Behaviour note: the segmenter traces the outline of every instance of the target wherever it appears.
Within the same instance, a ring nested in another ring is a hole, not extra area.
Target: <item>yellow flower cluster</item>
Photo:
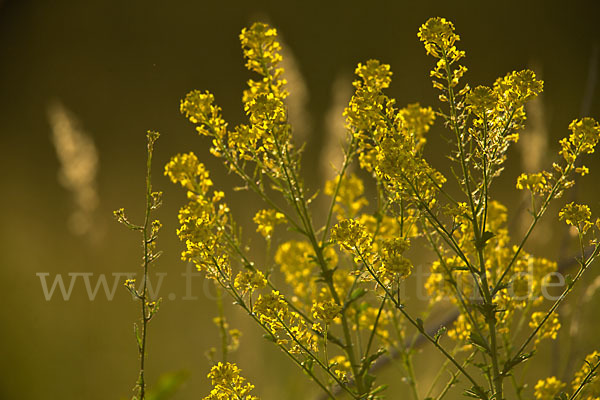
[[[570,385],[574,394],[570,398],[574,398],[575,391],[579,393],[577,397],[586,400],[596,400],[600,398],[600,380],[597,375],[598,365],[600,362],[600,352],[595,351],[586,356],[582,367],[575,373],[574,378]],[[567,385],[553,376],[543,380],[539,380],[535,386],[534,391],[536,400],[553,400],[557,398],[559,394]]]
[[[467,70],[466,66],[458,65],[454,66],[457,62],[465,56],[465,52],[456,48],[455,43],[461,39],[454,31],[454,27],[452,23],[444,18],[437,17],[428,19],[420,28],[418,34],[419,38],[424,44],[427,54],[439,59],[436,66],[430,73],[430,77],[435,78],[432,85],[443,92],[439,97],[441,101],[449,101],[452,96],[448,90],[448,85],[451,90],[456,87],[460,80]],[[458,94],[463,95],[469,90],[467,85]]]
[[[534,388],[534,395],[537,400],[554,400],[556,396],[560,393],[560,391],[566,387],[566,384],[561,381],[553,376],[542,380],[538,381]]]
[[[564,190],[572,187],[575,181],[569,180],[569,176],[573,171],[583,176],[589,173],[589,169],[585,165],[577,166],[575,164],[576,160],[583,154],[590,154],[594,152],[597,144],[600,139],[600,124],[591,118],[582,118],[584,119],[572,121],[569,127],[572,133],[569,137],[561,139],[559,143],[561,148],[559,153],[565,161],[566,165],[553,164],[553,168],[559,174],[556,177],[552,172],[544,171],[540,173],[530,174],[521,174],[517,181],[517,189],[528,189],[532,194],[537,195],[556,193],[556,197],[560,196]]]
[[[312,328],[302,316],[296,312],[290,310],[284,296],[277,291],[272,291],[271,293],[259,296],[254,307],[254,311],[263,325],[272,335],[272,339],[279,345],[285,348],[291,353],[306,354],[317,350],[318,336],[313,332]]]
[[[206,193],[213,184],[209,177],[209,173],[205,168],[204,164],[200,163],[197,157],[194,153],[188,153],[186,154],[179,154],[173,157],[172,158],[165,168],[165,173],[173,183],[178,183],[189,191],[197,194]]]
[[[591,212],[588,206],[586,205],[577,204],[572,202],[563,207],[559,213],[559,219],[564,221],[568,224],[574,226],[581,234],[585,234],[594,224],[590,221],[591,217]]]
[[[412,264],[409,259],[403,256],[403,254],[408,248],[410,244],[409,239],[400,237],[384,241],[381,250],[381,264],[379,271],[382,280],[390,282],[394,282],[406,279],[410,274],[412,270]]]
[[[574,162],[577,156],[584,153],[589,154],[593,153],[595,151],[595,147],[600,139],[600,124],[592,118],[587,117],[580,120],[573,120],[569,126],[569,128],[572,132],[569,138],[565,138],[560,141],[561,149],[560,153],[567,162],[570,163]]]
[[[530,191],[534,194],[542,194],[546,193],[551,189],[548,185],[549,180],[550,176],[548,172],[544,171],[545,172],[528,174],[523,173],[518,177],[516,187],[517,189],[522,190],[526,189]]]
[[[273,291],[266,295],[260,295],[254,307],[254,311],[259,315],[261,321],[276,327],[280,327],[283,320],[286,316],[288,312],[288,305],[285,300],[284,296],[277,291]]]
[[[467,317],[463,314],[460,314],[458,318],[453,322],[453,328],[448,331],[448,336],[452,339],[458,342],[467,342],[470,336],[474,329],[474,327]]]
[[[314,271],[317,266],[312,260],[314,257],[314,251],[310,243],[303,241],[288,241],[280,245],[277,250],[274,258],[284,276],[285,280],[293,289],[295,294],[304,302],[314,296],[316,291],[316,285],[313,277]]]
[[[277,30],[264,23],[255,23],[249,28],[244,28],[239,36],[243,51],[244,56],[247,60],[246,67],[250,70],[254,71],[264,76],[268,76],[277,73],[273,71],[278,65],[282,58],[279,53],[281,46],[277,40]]]
[[[354,82],[355,92],[344,114],[357,143],[357,153],[361,167],[374,174],[386,184],[386,189],[393,193],[392,198],[419,197],[419,202],[430,203],[435,193],[444,182],[444,177],[424,160],[420,153],[425,141],[424,136],[436,118],[432,109],[413,104],[399,110],[394,107],[395,101],[386,96],[383,91],[390,85],[392,73],[388,64],[382,64],[376,60],[370,60],[363,64],[359,64],[355,72],[359,79]]]
[[[435,113],[431,107],[421,107],[419,103],[412,103],[403,108],[398,111],[398,115],[404,129],[408,131],[410,135],[414,136],[416,149],[420,150],[425,142],[424,135],[429,131],[435,120]]]
[[[537,334],[536,343],[538,343],[542,340],[546,338],[556,339],[559,330],[561,326],[558,316],[553,313],[540,329]],[[531,316],[531,320],[528,325],[532,328],[536,328],[539,326],[546,314],[545,312],[534,312]]]
[[[494,85],[494,91],[498,94],[500,102],[507,108],[517,108],[522,105],[527,101],[539,95],[543,90],[543,81],[538,80],[534,72],[530,70],[523,70],[521,71],[515,71],[508,74],[504,77],[497,80]]]
[[[348,382],[348,374],[350,374],[351,369],[351,365],[345,356],[341,355],[333,357],[330,361],[328,366],[330,370],[332,370],[338,379],[343,382]]]
[[[326,182],[324,190],[325,194],[329,196],[336,196],[335,201],[336,203],[333,210],[337,215],[338,219],[347,218],[354,218],[362,208],[368,205],[367,199],[363,196],[364,190],[364,186],[363,181],[355,174],[353,173],[347,176],[338,176],[332,180]],[[336,194],[335,191],[341,178],[341,183]]]
[[[222,200],[224,196],[223,192],[214,191],[211,197],[208,192],[212,184],[208,172],[193,153],[175,155],[165,167],[165,173],[173,183],[179,183],[188,190],[189,203],[180,209],[178,218],[180,226],[177,232],[180,239],[186,243],[186,250],[181,254],[184,260],[192,261],[198,269],[207,272],[209,277],[219,279],[230,279],[230,270],[228,252],[223,236],[229,220],[229,208]]]
[[[489,111],[492,111],[495,107],[497,103],[497,96],[492,89],[486,86],[478,86],[473,89],[467,93],[466,98],[466,102],[472,112],[476,115],[480,117],[487,115]]]
[[[341,248],[353,252],[363,253],[371,245],[371,239],[367,233],[365,226],[353,219],[347,219],[341,221],[333,227],[331,235],[332,241],[338,243]]]
[[[452,22],[448,21],[444,18],[438,17],[428,19],[419,29],[418,36],[424,44],[428,55],[431,55],[437,58],[441,58],[445,52],[456,52],[455,43],[460,40],[460,36],[454,33],[455,28]]]
[[[193,123],[198,125],[197,130],[200,134],[208,136],[214,136],[222,138],[226,135],[227,125],[221,115],[221,108],[214,104],[214,96],[208,92],[202,92],[197,90],[193,90],[180,102],[180,112]]]
[[[584,382],[587,376],[592,372],[592,368],[596,367],[595,373],[591,373],[591,380],[588,380],[581,392],[583,396],[581,398],[585,400],[596,400],[600,398],[600,378],[598,374],[598,368],[597,366],[600,361],[600,351],[595,351],[586,356],[581,369],[576,372],[572,383],[572,387],[575,392]]]
[[[318,320],[323,321],[327,326],[337,317],[340,312],[342,307],[337,304],[331,300],[319,302],[320,301],[314,301],[311,309],[313,317]]]
[[[205,168],[193,153],[177,155],[167,165],[164,173],[187,190],[189,203],[180,210],[178,236],[187,244],[183,256],[218,282],[283,351],[326,391],[335,383],[353,398],[375,398],[378,392],[368,372],[379,355],[392,348],[399,350],[409,371],[412,349],[405,346],[409,323],[442,351],[441,333],[429,336],[419,318],[412,318],[402,304],[400,284],[412,274],[413,265],[406,254],[411,242],[427,241],[437,256],[424,287],[430,295],[430,308],[443,302],[461,312],[447,335],[456,342],[457,351],[484,352],[492,365],[480,368],[490,381],[491,393],[477,385],[481,377],[471,378],[472,364],[464,371],[449,352],[443,352],[473,385],[472,393],[483,399],[507,397],[502,392],[502,382],[519,362],[531,340],[556,339],[560,324],[557,314],[535,311],[542,304],[544,289],[558,265],[524,252],[526,238],[515,246],[508,233],[506,208],[490,198],[491,181],[501,173],[509,146],[516,141],[525,121],[525,103],[542,93],[544,83],[530,70],[509,72],[489,86],[457,87],[468,68],[459,64],[466,53],[456,47],[459,38],[452,23],[443,18],[432,18],[420,27],[418,36],[436,62],[430,74],[441,101],[448,103],[447,112],[415,103],[400,109],[385,92],[393,80],[390,66],[373,59],[357,65],[353,96],[344,112],[350,139],[341,173],[325,185],[324,193],[332,198],[326,222],[320,226],[314,218],[310,200],[300,179],[299,152],[292,143],[285,102],[287,95],[276,29],[259,22],[241,31],[240,38],[247,68],[260,76],[249,81],[242,100],[248,123],[229,129],[211,93],[192,90],[181,103],[181,111],[196,127],[200,134],[212,137],[213,153],[271,208],[258,211],[253,219],[269,250],[276,225],[285,224],[301,237],[286,242],[276,241],[275,268],[264,273],[255,268],[234,225],[222,192],[211,191],[213,184]],[[588,168],[574,165],[579,154],[592,153],[600,138],[600,125],[589,117],[571,123],[572,136],[560,142],[564,166],[555,165],[554,171],[520,175],[516,187],[532,192],[533,227],[551,200],[572,184],[566,177],[574,171],[586,175]],[[426,161],[423,150],[427,134],[438,116],[451,131],[457,146],[451,157],[459,166],[456,171],[461,199],[443,188],[447,179]],[[252,399],[251,388],[233,364],[217,364],[209,374],[216,388],[207,399]],[[585,233],[592,227],[590,208],[572,203],[561,210],[559,217]],[[537,383],[534,394],[537,400],[551,399],[567,385],[552,377]],[[349,170],[354,159],[376,183],[376,204],[368,204],[363,180]],[[537,330],[537,337],[532,334],[512,360],[508,344],[528,326]],[[287,285],[286,291],[277,286],[279,273]],[[234,265],[244,265],[242,271],[234,273]],[[153,236],[161,226],[152,224]],[[585,371],[576,378],[583,383]],[[123,212],[116,216],[126,222]],[[223,316],[216,321],[224,327]]]
[[[257,270],[251,270],[249,271],[242,271],[237,274],[234,281],[234,287],[243,294],[251,293],[258,289],[264,288],[266,286],[267,282],[262,272]]]
[[[251,395],[250,392],[254,389],[254,385],[246,381],[246,379],[240,375],[241,371],[236,364],[219,362],[217,365],[214,365],[208,375],[211,380],[214,387],[209,395],[202,400],[228,400],[232,399],[245,400],[258,400],[258,397]]]

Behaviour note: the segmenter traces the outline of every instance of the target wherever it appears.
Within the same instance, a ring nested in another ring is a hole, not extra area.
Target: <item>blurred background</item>
[[[240,29],[259,19],[277,27],[284,43],[290,89],[290,119],[297,124],[296,141],[307,143],[303,161],[307,186],[315,191],[330,174],[329,161],[336,159],[344,103],[350,98],[352,74],[357,63],[374,57],[390,64],[394,73],[390,94],[400,106],[417,101],[424,105],[440,106],[427,74],[434,60],[426,55],[416,35],[420,25],[433,15],[452,19],[462,40],[458,46],[467,51],[468,83],[491,85],[496,77],[514,69],[533,68],[545,81],[544,95],[530,107],[530,122],[520,144],[511,150],[505,174],[499,179],[493,195],[511,207],[519,207],[520,195],[513,187],[519,171],[547,168],[556,157],[558,139],[566,135],[569,122],[583,113],[600,118],[598,48],[600,41],[599,3],[595,1],[407,2],[403,1],[343,2],[226,1],[90,0],[82,1],[0,0],[0,270],[0,399],[116,399],[130,396],[138,368],[132,324],[138,317],[138,308],[122,285],[125,272],[138,272],[141,252],[138,236],[113,221],[112,210],[124,206],[133,220],[142,219],[146,129],[161,131],[155,154],[154,186],[164,192],[164,205],[157,213],[164,226],[158,245],[165,252],[155,269],[165,273],[159,293],[165,299],[149,333],[148,377],[152,383],[164,372],[186,370],[188,377],[175,399],[191,399],[208,394],[206,351],[217,343],[217,330],[211,322],[215,314],[214,291],[199,278],[194,278],[191,293],[185,284],[186,265],[178,259],[182,247],[175,235],[177,209],[185,202],[184,193],[161,176],[163,166],[174,153],[194,150],[211,171],[216,186],[225,190],[238,220],[252,238],[251,218],[259,205],[250,193],[231,191],[237,182],[208,151],[209,145],[178,112],[180,98],[192,89],[211,90],[231,126],[245,121],[240,96],[250,75],[244,67],[238,36]],[[270,344],[240,311],[229,305],[226,310],[231,326],[244,331],[241,348],[234,357],[263,399],[310,399],[316,388]],[[562,333],[576,336],[578,346],[567,350],[580,357],[595,348],[600,328],[594,309],[600,298],[580,289],[576,304],[584,327]],[[104,272],[112,289],[115,277],[120,278],[112,301],[101,290],[93,301],[88,298],[82,275],[77,278],[69,300],[64,300],[58,288],[48,301],[41,284],[45,278],[49,288],[58,273],[69,283],[68,273],[91,273],[91,287]],[[557,260],[565,255],[563,229],[550,224],[538,234],[531,250]],[[597,171],[582,179],[575,195],[600,214],[597,186],[600,164],[597,157],[586,164]],[[436,167],[448,172],[442,126],[438,123],[429,135],[427,155]],[[390,367],[381,381],[393,378],[390,399],[408,389],[398,378],[399,367]],[[541,358],[535,379],[557,371]],[[425,349],[416,369],[426,377],[429,352]],[[519,220],[510,222],[515,234],[521,229]],[[586,280],[590,285],[598,275],[597,267]],[[561,364],[558,373],[570,369]]]

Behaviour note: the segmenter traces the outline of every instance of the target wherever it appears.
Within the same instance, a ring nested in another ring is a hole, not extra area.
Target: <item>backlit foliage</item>
[[[429,74],[443,107],[439,110],[416,103],[402,106],[386,94],[392,80],[391,66],[372,59],[357,65],[354,93],[344,113],[347,129],[344,163],[323,190],[330,204],[324,221],[313,218],[313,192],[307,189],[302,180],[299,148],[294,142],[285,102],[287,92],[276,29],[260,22],[242,30],[240,37],[247,68],[255,74],[242,96],[247,122],[234,127],[226,123],[212,93],[193,90],[181,101],[181,111],[200,133],[212,139],[212,151],[265,205],[253,217],[257,232],[265,239],[266,255],[274,245],[273,262],[254,262],[220,189],[193,153],[176,155],[166,166],[165,175],[186,189],[189,201],[180,211],[178,235],[185,245],[182,258],[195,264],[249,316],[273,343],[332,399],[342,392],[350,399],[375,399],[385,395],[386,386],[375,373],[382,357],[398,356],[415,400],[423,395],[413,368],[415,338],[421,336],[447,360],[439,368],[450,371],[450,379],[444,389],[435,386],[427,393],[441,398],[455,386],[471,397],[486,400],[525,397],[540,399],[587,397],[598,398],[595,355],[590,355],[570,386],[551,376],[529,386],[516,376],[544,340],[554,340],[561,331],[557,309],[598,254],[598,241],[587,242],[584,236],[596,235],[598,228],[587,205],[567,204],[560,213],[560,219],[577,228],[582,251],[577,271],[554,300],[545,299],[546,288],[558,264],[524,250],[528,238],[550,204],[572,186],[574,173],[587,174],[579,158],[594,151],[600,136],[600,125],[591,118],[576,119],[569,127],[572,135],[560,141],[560,160],[548,170],[518,177],[516,188],[530,193],[530,225],[524,237],[514,238],[508,233],[508,209],[490,196],[490,187],[503,170],[510,146],[517,141],[526,121],[525,104],[543,91],[543,83],[531,69],[511,72],[486,86],[470,87],[463,79],[467,69],[453,24],[443,18],[430,18],[417,33],[434,64]],[[209,375],[215,388],[206,399],[252,399],[252,385],[245,381],[234,364],[217,363]],[[454,140],[450,153],[454,174],[443,174],[428,162],[423,152],[433,123],[444,125]],[[415,284],[412,250],[434,255],[424,289],[429,296],[425,313],[404,305],[403,286]],[[456,320],[434,332],[425,328],[428,314],[434,309],[459,311]],[[372,180],[376,195],[366,197],[364,179]],[[284,227],[293,232],[295,239],[283,241],[278,235]],[[354,163],[363,171],[349,172]],[[449,188],[460,187],[458,196]]]

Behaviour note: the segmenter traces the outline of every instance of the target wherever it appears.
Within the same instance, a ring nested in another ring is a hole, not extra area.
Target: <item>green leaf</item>
[[[471,389],[465,390],[465,395],[468,397],[479,399],[486,399],[488,398],[486,393],[480,388],[475,386],[474,385]]]
[[[423,320],[420,318],[416,318],[416,321],[417,327],[420,332],[424,332],[424,327]]]
[[[307,370],[311,372],[313,371],[314,362],[313,359],[308,359],[302,362],[301,361],[301,365],[305,367],[306,369]]]
[[[134,330],[138,347],[138,351],[141,352],[142,350],[142,339],[140,333],[139,328],[137,323],[134,323]]]
[[[367,390],[370,390],[376,378],[375,376],[368,374],[366,374],[364,378],[364,382]]]
[[[179,389],[182,384],[188,379],[189,375],[187,371],[182,370],[163,374],[149,392],[147,398],[149,400],[166,400],[172,397]]]
[[[379,386],[369,393],[372,395],[376,395],[374,394],[380,393],[387,389],[388,387],[387,383]]]
[[[567,395],[565,392],[561,392],[560,394],[554,397],[554,400],[568,400],[568,396]]]
[[[502,374],[505,375],[516,366],[524,361],[532,357],[533,353],[534,352],[529,352],[531,353],[521,354],[516,356],[510,360],[509,360],[504,364],[504,368],[503,369]]]
[[[485,231],[479,239],[479,240],[475,242],[475,247],[479,250],[484,248],[487,242],[495,236],[495,234],[489,231]]]
[[[274,343],[278,342],[277,341],[273,336],[274,335],[267,334],[263,334],[263,338],[265,338],[265,339]]]
[[[489,346],[486,340],[479,334],[475,332],[471,332],[469,336],[469,341],[484,351],[488,354],[490,354],[490,351]]]
[[[362,364],[362,369],[365,370],[370,367],[371,364],[380,357],[384,354],[386,353],[386,349],[381,348],[375,353],[374,353],[363,359]]]
[[[440,326],[440,327],[434,336],[434,339],[436,343],[438,342],[443,335],[447,332],[447,328],[444,326]]]
[[[360,288],[353,291],[350,297],[349,302],[355,301],[363,296],[367,293],[367,290],[363,288]]]
[[[574,284],[574,280],[571,274],[567,274],[565,278],[566,283],[568,288],[571,289]]]

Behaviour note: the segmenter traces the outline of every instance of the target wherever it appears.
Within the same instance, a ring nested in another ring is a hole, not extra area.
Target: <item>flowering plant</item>
[[[463,82],[465,52],[457,47],[460,38],[452,23],[443,18],[430,18],[417,32],[427,54],[436,60],[430,75],[443,107],[438,111],[414,103],[401,108],[386,93],[392,78],[390,66],[373,59],[357,65],[353,96],[345,111],[347,134],[343,163],[323,190],[330,200],[325,219],[315,220],[312,201],[318,195],[305,188],[300,169],[301,150],[294,142],[286,106],[286,84],[276,29],[260,22],[242,30],[240,37],[247,68],[257,74],[242,95],[248,122],[232,128],[224,120],[212,93],[193,90],[181,102],[181,112],[195,125],[199,134],[212,138],[212,151],[265,205],[254,217],[258,232],[264,237],[266,253],[274,245],[272,262],[254,263],[221,189],[217,189],[205,167],[193,153],[175,155],[166,166],[164,174],[187,191],[189,202],[180,209],[178,235],[185,244],[183,259],[191,262],[235,302],[263,331],[268,338],[320,388],[326,398],[381,399],[387,386],[376,375],[386,357],[399,357],[414,398],[442,398],[456,386],[468,396],[483,400],[500,400],[514,397],[544,399],[598,399],[600,384],[596,376],[600,361],[597,351],[588,356],[570,384],[549,376],[528,387],[515,374],[529,361],[541,341],[556,339],[560,326],[557,311],[599,254],[600,245],[595,236],[600,227],[587,206],[571,203],[563,207],[558,217],[576,230],[581,250],[575,275],[568,279],[561,293],[551,304],[543,297],[558,264],[525,251],[526,242],[549,206],[573,185],[573,176],[589,172],[580,159],[593,152],[600,138],[600,124],[588,117],[570,123],[571,135],[560,141],[560,160],[548,170],[519,176],[515,186],[530,196],[530,222],[524,236],[515,240],[509,236],[506,207],[491,197],[490,188],[505,166],[508,148],[517,141],[526,121],[525,104],[542,92],[543,83],[532,70],[512,71],[488,86],[471,87]],[[209,372],[215,389],[205,399],[254,399],[253,386],[242,377],[237,365],[227,362],[227,355],[237,344],[239,331],[230,330],[222,314],[216,320],[222,335],[222,359]],[[440,120],[454,138],[449,156],[456,167],[452,181],[461,189],[458,197],[447,187],[452,183],[423,157],[428,133],[435,120]],[[425,289],[430,297],[424,312],[405,305],[401,285],[411,282],[413,267],[411,252],[416,248],[434,255]],[[438,384],[441,372],[429,390],[418,386],[413,364],[415,346],[424,340],[440,352],[446,360],[439,368],[451,374],[445,386]],[[428,317],[437,306],[447,310],[449,303],[458,316],[436,330],[427,329]],[[369,206],[362,179],[350,169],[356,163],[374,184],[377,202]],[[282,226],[297,235],[290,241],[277,240]]]

